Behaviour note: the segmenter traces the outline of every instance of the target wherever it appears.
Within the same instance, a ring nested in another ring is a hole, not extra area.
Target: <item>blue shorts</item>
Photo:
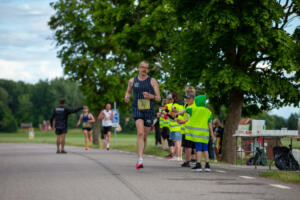
[[[180,132],[171,132],[170,135],[170,139],[174,141],[181,141],[181,138],[182,136]]]
[[[196,152],[200,152],[199,151],[203,152],[208,151],[208,144],[199,142],[195,142]]]

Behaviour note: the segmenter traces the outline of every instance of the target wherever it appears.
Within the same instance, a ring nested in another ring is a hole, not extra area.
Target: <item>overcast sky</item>
[[[56,77],[62,77],[63,73],[59,59],[56,58],[56,50],[53,42],[50,38],[52,33],[47,25],[50,17],[54,12],[49,5],[50,0],[0,0],[0,78],[9,79],[17,81],[20,80],[29,83],[37,83],[39,80],[52,79]],[[300,108],[289,107],[285,107],[278,110],[273,110],[270,114],[276,114],[286,118],[293,112],[300,112]],[[293,22],[287,29],[289,32],[293,32],[296,26],[300,24],[300,20],[298,19]]]

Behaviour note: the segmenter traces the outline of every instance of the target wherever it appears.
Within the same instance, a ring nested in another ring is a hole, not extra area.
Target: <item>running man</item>
[[[78,108],[73,110],[65,107],[65,98],[64,100],[63,98],[59,100],[60,104],[59,106],[55,108],[51,117],[50,122],[52,128],[56,130],[55,131],[57,136],[57,142],[56,140],[57,148],[57,153],[68,153],[64,150],[65,140],[65,136],[67,133],[67,125],[68,115],[74,113],[78,112],[78,111],[82,110],[83,107]],[[55,124],[53,124],[53,121],[55,117]],[[61,147],[61,152],[60,149],[60,145]]]
[[[112,128],[113,112],[111,110],[111,104],[107,104],[105,109],[101,111],[98,117],[98,120],[102,120],[102,127],[101,134],[103,134],[103,139],[104,149],[105,147],[108,151],[110,148],[110,141]]]
[[[92,114],[87,111],[89,111],[87,106],[83,106],[83,114],[81,114],[77,124],[78,127],[82,121],[82,129],[84,134],[85,144],[85,150],[89,150],[89,147],[88,142],[92,142],[91,133],[92,125],[90,124],[95,122],[95,120]]]
[[[128,88],[126,92],[124,100],[127,104],[130,100],[131,93],[133,92],[134,96],[133,98],[132,107],[133,117],[135,120],[137,131],[137,146],[138,160],[136,166],[137,169],[143,168],[143,153],[146,146],[147,136],[151,128],[155,114],[154,107],[155,101],[160,101],[160,94],[158,84],[156,80],[148,75],[149,69],[149,63],[145,61],[141,61],[138,68],[139,74],[135,77],[130,79],[128,83]]]

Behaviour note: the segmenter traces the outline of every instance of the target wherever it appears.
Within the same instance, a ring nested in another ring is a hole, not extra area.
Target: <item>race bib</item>
[[[109,117],[105,117],[104,121],[105,120],[106,121],[110,121],[110,118]]]
[[[148,99],[138,99],[138,109],[141,110],[145,110],[150,109],[150,100]]]
[[[90,128],[90,123],[86,122],[85,121],[82,125],[83,128]]]

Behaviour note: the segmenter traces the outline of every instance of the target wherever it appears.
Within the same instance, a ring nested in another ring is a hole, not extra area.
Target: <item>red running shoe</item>
[[[136,169],[139,170],[142,168],[144,168],[142,163],[140,164],[136,164]]]
[[[172,159],[174,157],[170,154],[164,157],[167,159]]]

